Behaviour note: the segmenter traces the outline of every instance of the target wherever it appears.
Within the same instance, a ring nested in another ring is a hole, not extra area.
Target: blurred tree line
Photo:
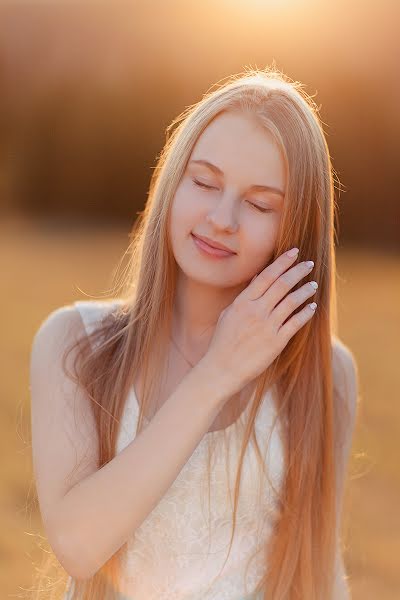
[[[141,5],[134,15],[121,5],[113,11],[107,3],[53,6],[31,2],[0,4],[0,185],[3,210],[15,209],[31,216],[52,216],[61,219],[78,216],[88,221],[132,221],[145,202],[152,169],[165,140],[165,128],[187,105],[197,101],[214,82],[230,73],[242,71],[249,55],[256,58],[255,65],[269,64],[273,55],[254,42],[251,50],[240,44],[231,47],[229,58],[219,51],[221,40],[209,39],[200,63],[198,54],[188,55],[187,46],[191,34],[204,26],[196,20],[190,23],[181,2],[160,3],[155,13],[151,4]],[[341,184],[336,189],[339,212],[339,238],[349,243],[400,250],[400,204],[398,196],[398,139],[400,124],[397,101],[379,85],[376,73],[361,68],[358,77],[334,62],[322,64],[289,48],[286,68],[277,64],[289,76],[306,83],[306,89],[319,105],[335,171]],[[207,17],[207,3],[202,7]]]

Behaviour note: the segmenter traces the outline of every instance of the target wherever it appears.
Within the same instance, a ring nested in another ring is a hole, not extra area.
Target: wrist
[[[200,385],[205,387],[205,392],[207,396],[213,399],[217,404],[224,405],[227,400],[238,391],[240,386],[236,385],[230,373],[220,367],[206,354],[194,367],[195,373]]]

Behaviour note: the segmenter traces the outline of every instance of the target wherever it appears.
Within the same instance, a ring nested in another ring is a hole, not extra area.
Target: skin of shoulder
[[[344,398],[351,417],[352,428],[354,427],[359,400],[359,377],[358,366],[354,354],[346,344],[336,336],[333,336],[332,341],[333,362],[332,362],[334,381]]]
[[[359,375],[358,368],[354,354],[346,344],[336,336],[332,337],[332,365],[334,381],[347,410],[346,423],[339,459],[339,470],[337,480],[337,501],[338,519],[337,523],[338,531],[338,543],[339,545],[340,534],[346,477],[350,458],[354,432],[357,416],[357,412],[359,404]]]

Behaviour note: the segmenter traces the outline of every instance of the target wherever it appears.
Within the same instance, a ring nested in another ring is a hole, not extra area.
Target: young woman
[[[267,70],[239,73],[210,91],[169,126],[167,140],[152,179],[147,204],[134,227],[128,276],[116,298],[78,302],[54,310],[40,326],[33,341],[31,359],[32,432],[34,468],[41,513],[50,544],[69,577],[65,599],[201,600],[342,600],[350,598],[343,562],[340,532],[342,500],[357,406],[357,367],[352,352],[337,337],[334,236],[334,183],[329,153],[315,105],[299,86],[277,71]]]

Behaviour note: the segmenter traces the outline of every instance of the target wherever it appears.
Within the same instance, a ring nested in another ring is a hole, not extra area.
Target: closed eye
[[[209,189],[216,189],[215,187],[209,186],[194,179],[192,179],[192,180],[197,186]]]
[[[265,213],[269,212],[273,212],[273,209],[263,208],[259,206],[248,201],[250,205],[257,209],[259,211]]]
[[[273,212],[273,209],[263,208],[255,204],[248,201],[247,202],[257,210],[264,213],[271,212]],[[199,187],[209,189],[217,189],[217,188],[205,184],[196,180],[197,179],[192,179],[193,183]]]

